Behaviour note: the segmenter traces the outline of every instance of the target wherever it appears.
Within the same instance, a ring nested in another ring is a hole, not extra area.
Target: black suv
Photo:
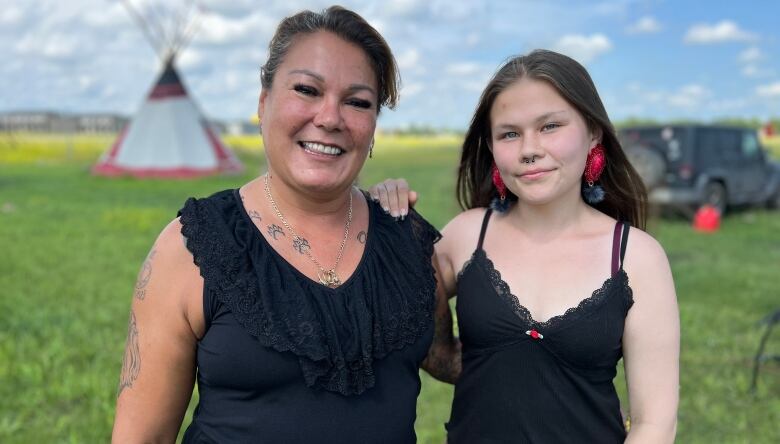
[[[768,205],[775,208],[780,207],[780,164],[771,160],[760,144],[755,130],[733,127],[697,125],[671,125],[667,126],[647,126],[622,128],[619,132],[619,139],[631,163],[637,170],[648,188],[650,202],[664,206],[689,208],[695,208],[705,204],[712,205],[722,213],[731,205]]]

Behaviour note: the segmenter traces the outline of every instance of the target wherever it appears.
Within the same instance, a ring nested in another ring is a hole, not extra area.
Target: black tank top
[[[625,317],[633,303],[632,292],[622,265],[629,227],[626,223],[618,222],[614,229],[611,273],[602,286],[573,308],[544,322],[536,322],[526,308],[521,305],[482,248],[491,210],[486,211],[477,248],[458,276],[456,309],[463,350],[463,371],[456,386],[450,421],[447,425],[449,444],[471,443],[623,443],[626,435],[621,416],[619,400],[613,384],[617,362],[622,358],[622,340]]]
[[[363,258],[354,273],[338,289],[321,286],[298,271],[270,246],[244,209],[238,190],[226,190],[204,199],[189,199],[180,213],[183,235],[204,280],[203,304],[206,332],[197,345],[197,377],[199,401],[183,443],[393,443],[415,443],[416,400],[420,390],[419,366],[427,354],[434,332],[433,312],[436,286],[431,258],[439,233],[415,211],[399,223],[383,212],[378,203],[369,200],[369,225]]]

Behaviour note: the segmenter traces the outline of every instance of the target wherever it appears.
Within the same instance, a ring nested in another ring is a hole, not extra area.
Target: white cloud
[[[476,63],[470,62],[459,62],[450,64],[445,67],[445,73],[450,75],[463,76],[471,76],[479,73],[483,70],[482,66]]]
[[[101,28],[115,28],[121,26],[132,26],[132,21],[127,12],[118,1],[106,7],[97,9],[88,9],[83,16],[85,22],[94,27]]]
[[[638,34],[655,33],[659,32],[662,28],[661,24],[652,16],[644,16],[634,23],[627,27],[626,31],[630,34]]]
[[[738,42],[753,41],[757,39],[757,35],[742,29],[734,22],[729,20],[723,20],[715,24],[698,24],[694,25],[689,29],[684,38],[684,42],[690,44],[707,44],[737,41]]]
[[[469,47],[473,47],[480,43],[482,39],[480,34],[477,32],[470,32],[466,37],[466,45]]]
[[[416,67],[420,60],[420,56],[419,51],[415,48],[408,48],[408,49],[395,58],[401,71],[410,70]]]
[[[10,5],[1,9],[0,10],[0,24],[7,25],[14,25],[20,23],[22,20],[24,15],[22,10],[18,7],[14,5]]]
[[[198,68],[204,65],[205,59],[201,52],[194,48],[189,48],[180,53],[176,60],[177,66],[183,70],[194,69]]]
[[[678,89],[678,90],[667,97],[667,101],[670,106],[684,108],[692,108],[700,106],[705,99],[709,98],[713,94],[708,89],[698,84],[688,84]]]
[[[421,0],[394,0],[386,3],[385,10],[388,15],[399,17],[405,17],[414,15],[423,11],[427,4],[427,1]]]
[[[746,63],[756,62],[765,58],[767,56],[757,47],[754,46],[747,48],[740,53],[738,57],[739,61]]]
[[[741,73],[744,76],[750,78],[760,78],[772,76],[774,74],[774,70],[762,68],[757,65],[753,64],[747,64],[742,68]]]
[[[756,87],[756,94],[761,97],[768,98],[780,98],[780,81]]]
[[[612,49],[612,44],[608,38],[603,34],[597,33],[589,36],[573,34],[562,36],[553,46],[554,49],[571,57],[584,64],[588,63],[599,56],[608,52]]]
[[[14,48],[18,54],[40,56],[53,59],[63,59],[76,55],[77,51],[84,49],[84,47],[76,36],[65,34],[55,34],[43,35],[29,34],[18,41]]]
[[[424,85],[421,83],[409,83],[403,85],[401,90],[401,94],[404,99],[415,96],[419,93],[424,89]]]
[[[262,31],[270,37],[277,24],[275,19],[273,19],[260,12],[255,12],[247,16],[237,19],[212,13],[202,15],[197,28],[198,32],[195,37],[195,41],[202,43],[207,43],[220,45],[225,44],[235,44],[241,42],[248,41],[256,38],[258,33]]]

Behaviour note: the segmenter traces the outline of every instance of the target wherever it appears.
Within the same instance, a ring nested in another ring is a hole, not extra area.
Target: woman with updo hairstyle
[[[113,435],[114,442],[175,442],[196,381],[200,400],[184,436],[183,443],[250,442],[303,443],[413,443],[420,366],[441,380],[455,382],[458,347],[452,336],[452,322],[446,298],[436,296],[434,244],[440,237],[438,231],[413,210],[404,218],[394,218],[353,185],[372,149],[377,117],[382,107],[394,107],[398,99],[399,78],[394,58],[384,38],[358,14],[335,5],[320,13],[304,11],[282,20],[270,44],[268,61],[262,68],[258,109],[268,170],[240,188],[218,192],[209,197],[187,200],[177,216],[161,233],[143,265],[131,307],[125,356],[121,373]]]

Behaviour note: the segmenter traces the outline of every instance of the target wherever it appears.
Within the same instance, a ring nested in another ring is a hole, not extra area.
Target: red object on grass
[[[719,229],[721,216],[717,209],[709,205],[703,205],[696,213],[694,217],[693,224],[694,230],[701,232],[714,232]]]

